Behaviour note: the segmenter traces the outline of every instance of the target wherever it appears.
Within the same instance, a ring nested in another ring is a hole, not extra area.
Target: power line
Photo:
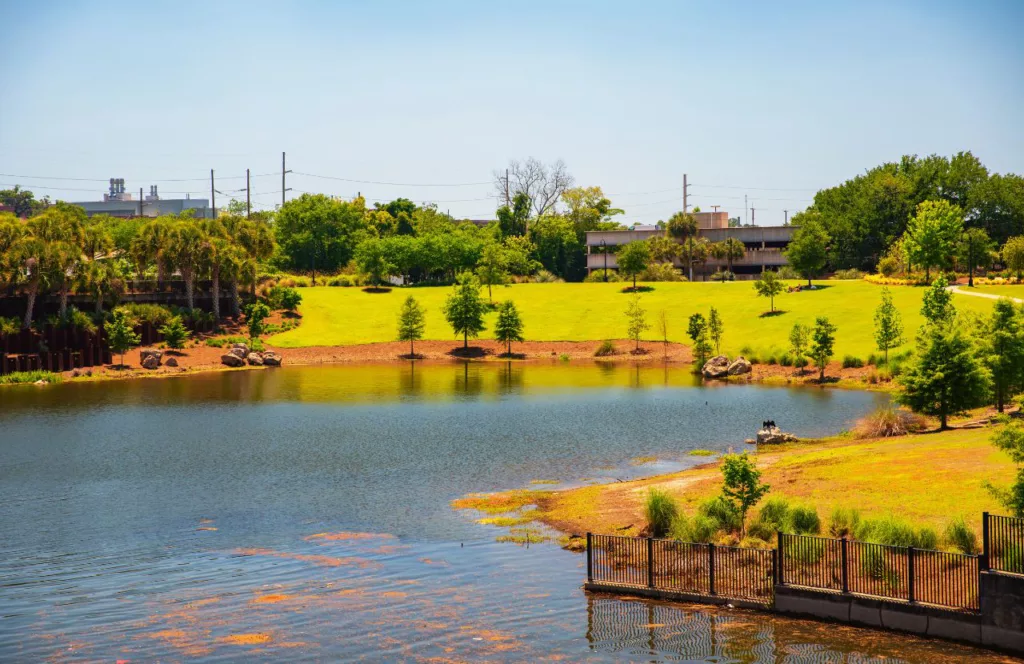
[[[493,183],[489,181],[483,182],[459,183],[436,183],[432,184],[422,183],[403,183],[376,181],[370,181],[330,176],[294,171],[294,175],[304,176],[325,179],[364,184],[370,184],[390,186],[429,187],[450,187],[473,186],[489,185]]]
[[[0,173],[0,177],[49,180],[79,181],[86,182],[108,182],[110,178],[83,178],[67,177],[6,174]],[[206,177],[200,178],[158,179],[141,177],[133,179],[155,183],[168,182],[187,182],[200,181],[204,182],[208,180]],[[245,179],[244,175],[239,176],[228,176],[217,178],[221,180]],[[265,177],[273,175],[279,175],[276,173],[255,174],[250,177]]]
[[[764,191],[797,191],[801,192],[806,191],[818,191],[818,189],[812,188],[782,188],[760,187],[753,187],[729,185],[711,185],[696,183],[691,183],[691,186],[696,186],[700,187],[724,189],[757,190]]]

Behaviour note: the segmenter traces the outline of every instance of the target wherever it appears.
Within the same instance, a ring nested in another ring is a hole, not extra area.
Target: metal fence
[[[719,546],[658,539],[588,534],[587,563],[589,581],[702,595],[720,596],[769,603],[772,597],[775,574],[775,554],[772,550]]]
[[[993,571],[1017,574],[1024,574],[1024,519],[993,515],[986,512],[983,515],[983,539],[987,568]]]
[[[832,591],[929,604],[950,608],[979,611],[979,556],[904,547],[898,547],[848,540],[784,534],[779,533],[778,545],[780,563],[779,583]]]

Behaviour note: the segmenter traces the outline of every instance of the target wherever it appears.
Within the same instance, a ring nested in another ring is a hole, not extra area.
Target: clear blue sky
[[[689,173],[692,205],[717,205],[742,216],[744,194],[750,195],[758,224],[782,223],[783,211],[804,208],[815,191],[906,153],[947,154],[970,149],[995,172],[1024,172],[1024,2],[531,2],[295,2],[0,2],[5,25],[0,43],[0,174],[125,179],[130,191],[156,183],[167,198],[179,190],[207,197],[209,168],[225,177],[278,171],[282,149],[294,171],[363,180],[409,183],[484,183],[511,158],[564,159],[579,185],[601,185],[630,221],[653,222],[680,208],[682,173]],[[387,199],[400,195],[419,201],[434,200],[457,216],[492,217],[492,186],[404,187],[351,183],[294,175],[288,184],[298,190]],[[106,183],[2,177],[0,185],[19,184],[67,201],[100,199]],[[253,179],[254,200],[265,206],[279,200],[280,177]],[[224,180],[217,189],[238,189],[245,180]],[[189,183],[156,181],[198,177]]]

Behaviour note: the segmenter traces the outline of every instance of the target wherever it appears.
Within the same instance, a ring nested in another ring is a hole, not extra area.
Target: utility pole
[[[684,173],[683,178],[683,212],[685,215],[688,211],[688,191],[687,174]]]
[[[250,175],[250,169],[247,168],[246,173],[246,180],[247,202],[247,218],[251,218],[251,198]]]
[[[747,196],[745,193],[744,198],[744,225],[747,225],[748,219],[748,207]]]
[[[139,194],[139,216],[142,217],[143,215],[143,189],[144,188],[140,187]]]
[[[211,206],[212,214],[213,218],[216,218],[215,186],[214,173],[214,169],[211,169],[210,174],[211,198]]]
[[[787,225],[788,227],[788,209],[784,210],[784,225]]]
[[[756,217],[755,215],[756,211],[755,209],[752,205],[750,209],[751,215],[751,224],[752,226],[756,226]]]
[[[282,206],[285,204],[286,192],[291,189],[286,187],[285,175],[291,171],[286,169],[286,153],[282,151],[282,169],[281,176],[282,188],[281,192],[282,196],[281,202]]]

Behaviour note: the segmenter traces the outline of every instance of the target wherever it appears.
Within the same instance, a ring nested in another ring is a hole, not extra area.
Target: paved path
[[[955,293],[970,296],[979,297],[996,300],[1000,299],[1005,297],[1017,303],[1024,303],[1024,299],[1016,298],[988,293],[962,290],[957,286],[949,286],[947,289]]]

